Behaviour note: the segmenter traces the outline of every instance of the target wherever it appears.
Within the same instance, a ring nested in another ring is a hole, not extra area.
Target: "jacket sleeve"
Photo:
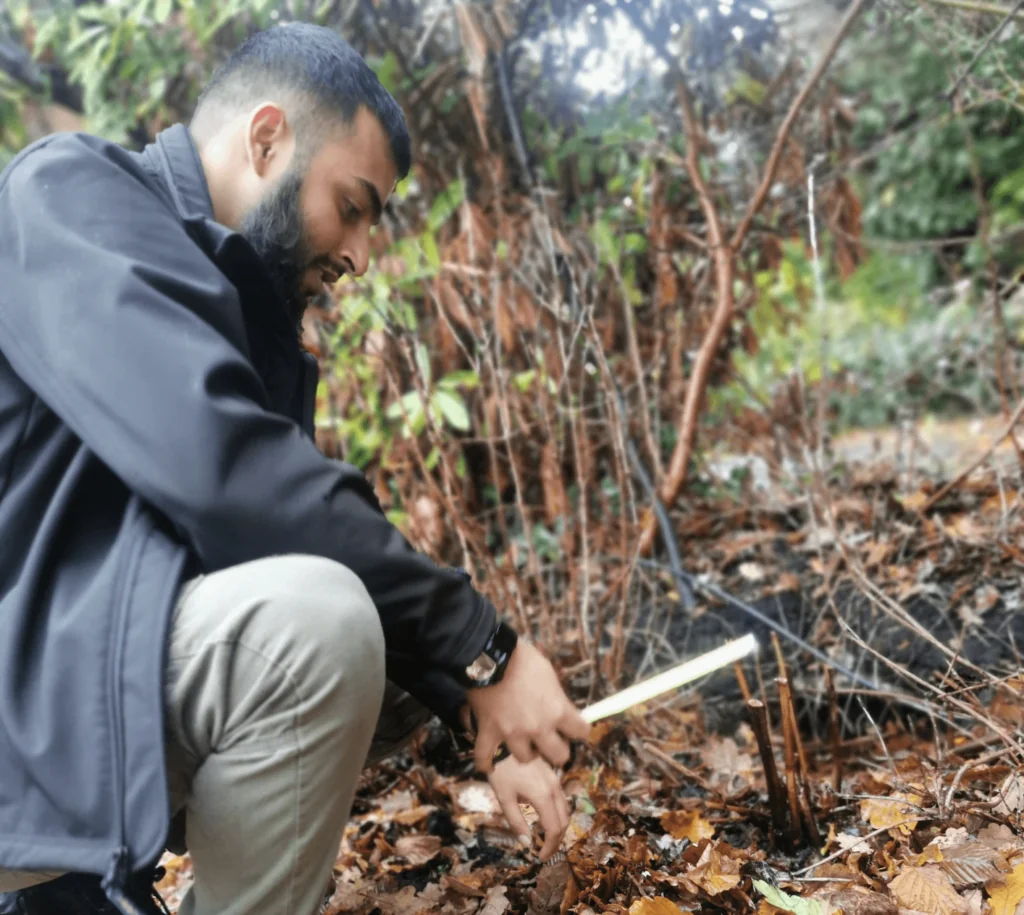
[[[237,290],[193,241],[175,215],[125,165],[79,139],[65,135],[26,154],[0,180],[0,349],[24,381],[125,484],[170,521],[208,572],[267,556],[296,553],[325,556],[346,565],[363,580],[379,611],[391,662],[407,657],[421,667],[463,668],[479,653],[495,623],[495,609],[460,572],[439,567],[412,548],[384,516],[368,482],[358,470],[323,456],[296,424],[268,410],[266,391],[252,366],[226,335],[226,322],[238,320]]]

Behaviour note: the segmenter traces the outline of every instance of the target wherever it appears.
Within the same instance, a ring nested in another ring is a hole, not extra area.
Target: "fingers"
[[[587,742],[590,738],[591,726],[577,709],[570,705],[559,723],[559,730],[569,738]]]
[[[514,756],[516,760],[525,765],[536,759],[537,754],[531,741],[527,735],[517,735],[506,738],[505,743],[510,753]]]
[[[570,749],[568,744],[557,731],[551,731],[543,732],[535,736],[534,741],[541,754],[554,768],[561,768],[570,759]]]
[[[546,860],[558,850],[569,822],[568,806],[557,780],[555,780],[551,790],[539,799],[536,807],[544,833],[545,840],[539,856],[542,860]]]
[[[493,761],[501,742],[500,731],[488,723],[483,723],[478,733],[474,750],[474,758],[477,769],[486,774],[490,774],[493,768]]]
[[[512,829],[519,835],[523,837],[528,848],[531,842],[532,833],[526,819],[518,802],[518,798],[515,792],[496,791],[496,797],[503,814]]]
[[[568,827],[571,819],[571,812],[569,803],[563,791],[560,783],[556,783],[554,787],[554,795],[561,822],[561,831],[563,835]]]

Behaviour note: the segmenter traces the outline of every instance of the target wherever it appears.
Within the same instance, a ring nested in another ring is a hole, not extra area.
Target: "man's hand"
[[[570,811],[557,774],[544,760],[538,758],[524,765],[512,756],[495,765],[489,779],[503,813],[510,826],[524,839],[528,847],[531,843],[531,831],[519,805],[520,801],[530,804],[538,813],[545,840],[540,855],[541,860],[546,860],[557,851],[569,823]]]
[[[478,731],[475,746],[475,761],[479,770],[489,774],[493,767],[493,759],[502,742],[520,763],[530,763],[538,753],[557,769],[565,764],[570,756],[569,739],[587,740],[591,728],[565,694],[551,664],[536,648],[520,639],[513,651],[503,678],[497,685],[467,690],[467,700],[476,719]]]

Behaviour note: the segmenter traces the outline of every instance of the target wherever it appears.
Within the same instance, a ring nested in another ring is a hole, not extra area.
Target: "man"
[[[208,85],[190,125],[170,127],[139,155],[83,133],[50,136],[24,151],[0,177],[0,860],[9,908],[34,915],[65,910],[69,875],[90,875],[97,911],[152,909],[147,883],[166,842],[171,818],[182,811],[196,882],[181,911],[194,915],[311,915],[320,905],[359,774],[377,730],[379,744],[408,731],[410,695],[454,727],[475,720],[475,755],[517,831],[528,830],[516,803],[525,799],[540,811],[550,854],[566,826],[566,808],[554,770],[589,731],[542,655],[497,621],[494,609],[460,572],[440,568],[415,551],[385,519],[369,485],[354,468],[325,458],[312,443],[316,363],[300,351],[297,328],[305,302],[343,274],[360,275],[368,268],[370,231],[397,181],[409,171],[409,139],[401,112],[360,57],[330,30],[291,24],[259,34],[239,48]],[[501,744],[512,757],[491,765]]]

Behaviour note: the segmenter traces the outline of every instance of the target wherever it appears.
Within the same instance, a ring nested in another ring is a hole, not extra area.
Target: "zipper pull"
[[[124,915],[145,915],[142,909],[128,897],[125,891],[129,876],[129,851],[127,847],[122,846],[114,851],[109,869],[101,882],[101,886],[109,901]]]

